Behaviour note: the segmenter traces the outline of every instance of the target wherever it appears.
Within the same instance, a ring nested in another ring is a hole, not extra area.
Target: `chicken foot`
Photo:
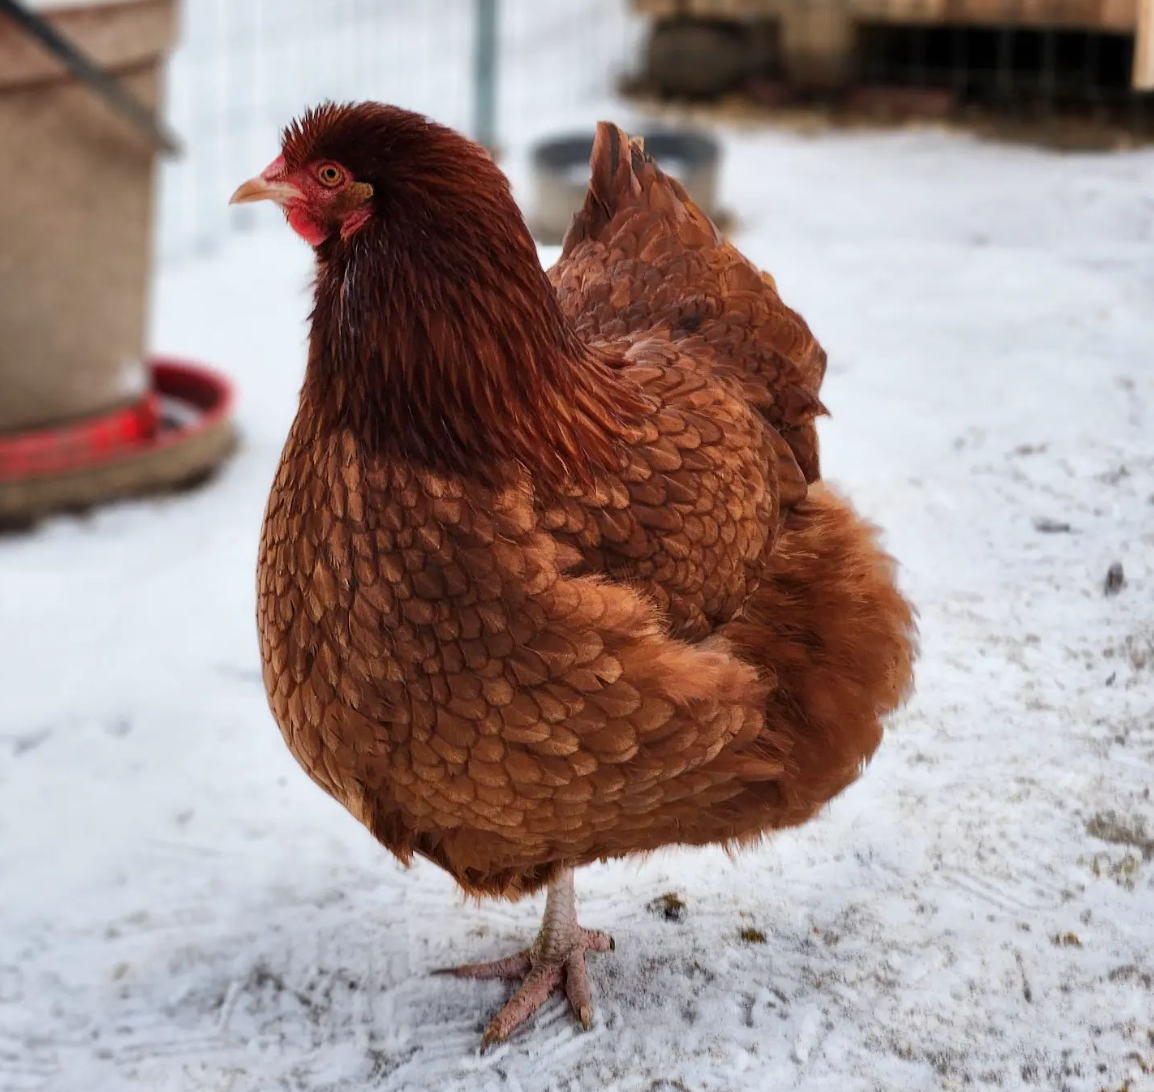
[[[563,988],[575,1015],[586,1030],[591,1026],[593,1017],[592,995],[585,963],[587,951],[604,952],[614,949],[613,939],[605,933],[582,928],[577,922],[573,870],[565,867],[549,886],[541,928],[532,945],[513,955],[494,961],[468,964],[435,972],[470,979],[520,979],[522,984],[514,995],[490,1022],[481,1039],[481,1050],[507,1039],[514,1030],[533,1016],[556,990]]]

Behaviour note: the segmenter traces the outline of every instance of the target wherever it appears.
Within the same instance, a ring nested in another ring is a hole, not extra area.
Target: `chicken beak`
[[[302,196],[296,188],[283,181],[266,179],[262,174],[243,182],[232,195],[229,201],[230,205],[249,203],[264,200],[270,200],[282,206],[291,200]]]

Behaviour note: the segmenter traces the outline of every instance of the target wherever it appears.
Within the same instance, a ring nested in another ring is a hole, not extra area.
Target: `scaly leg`
[[[511,956],[491,962],[469,964],[456,968],[445,968],[434,973],[477,979],[522,979],[520,988],[489,1024],[482,1038],[481,1050],[505,1040],[519,1026],[533,1016],[556,989],[563,988],[575,1014],[585,1029],[591,1027],[593,1016],[592,997],[585,964],[586,951],[604,952],[613,949],[615,943],[607,934],[581,928],[576,919],[573,870],[566,867],[549,887],[541,929],[532,946]]]

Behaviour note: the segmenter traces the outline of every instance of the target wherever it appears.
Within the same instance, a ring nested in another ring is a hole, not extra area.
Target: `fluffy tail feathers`
[[[826,486],[818,484],[788,517],[761,587],[754,593],[741,619],[720,630],[741,658],[760,667],[771,687],[763,733],[748,751],[750,770],[740,775],[751,784],[734,804],[731,840],[738,843],[759,837],[765,830],[802,824],[856,778],[881,741],[884,719],[904,702],[911,691],[917,643],[914,612],[896,586],[894,561],[878,545],[877,532]],[[785,767],[782,775],[761,781],[756,764],[773,760]],[[740,829],[760,812],[760,825]]]

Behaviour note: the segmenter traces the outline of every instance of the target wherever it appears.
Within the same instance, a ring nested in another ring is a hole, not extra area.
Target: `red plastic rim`
[[[0,482],[27,479],[101,467],[139,455],[180,444],[216,426],[231,415],[235,398],[234,385],[223,375],[197,364],[171,357],[152,357],[148,362],[152,388],[136,403],[100,416],[57,426],[0,435]],[[164,415],[163,399],[171,399],[193,412],[189,420],[173,421]]]

